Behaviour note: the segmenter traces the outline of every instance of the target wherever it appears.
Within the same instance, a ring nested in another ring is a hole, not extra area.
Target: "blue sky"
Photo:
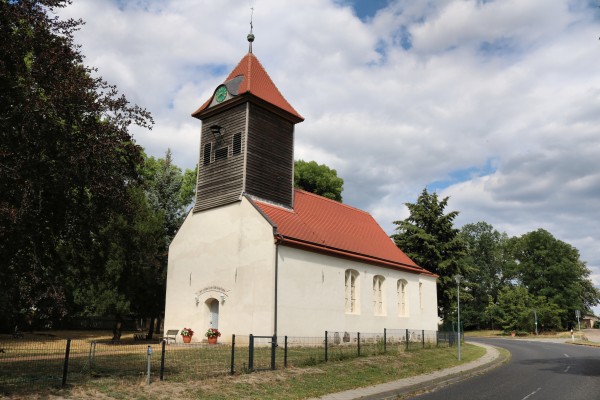
[[[250,7],[254,7],[254,52],[282,93],[306,120],[296,126],[296,159],[314,160],[336,169],[344,181],[344,203],[369,211],[389,234],[393,233],[393,221],[409,216],[404,203],[414,202],[424,187],[450,197],[449,210],[458,210],[457,226],[482,220],[514,237],[542,227],[577,248],[592,271],[595,284],[600,284],[600,131],[600,28],[598,4],[585,0],[507,0],[497,1],[451,0],[428,1],[416,0],[365,1],[335,0],[254,0],[246,2],[231,0],[138,0],[134,2],[79,0],[59,13],[87,21],[76,37],[88,62],[132,101],[152,111],[156,124],[151,132],[133,128],[135,138],[151,155],[160,156],[171,147],[177,165],[193,169],[198,158],[200,123],[189,115],[208,98],[248,50]]]

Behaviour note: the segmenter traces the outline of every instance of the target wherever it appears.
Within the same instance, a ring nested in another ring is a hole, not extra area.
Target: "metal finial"
[[[250,32],[247,36],[247,39],[249,43],[249,53],[252,53],[252,42],[254,41],[255,37],[253,33],[253,9],[255,8],[251,7],[251,11],[250,26],[251,27]]]

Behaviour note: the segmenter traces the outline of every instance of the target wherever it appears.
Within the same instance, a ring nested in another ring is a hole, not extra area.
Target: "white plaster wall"
[[[223,336],[218,341],[229,342],[232,334],[241,335],[269,335],[273,333],[274,315],[274,279],[275,249],[272,227],[246,199],[242,198],[240,202],[194,214],[189,214],[170,246],[167,279],[165,318],[164,330],[188,328],[195,330],[192,342],[206,340],[204,334],[210,326],[210,314],[206,302],[214,298],[220,302],[218,327]],[[220,301],[222,293],[226,300]],[[177,342],[182,340],[178,335]]]
[[[382,333],[384,328],[395,329],[438,330],[436,279],[429,276],[405,272],[389,268],[385,268],[350,260],[328,256],[280,245],[278,253],[278,334],[292,336],[323,336],[324,331],[375,333]],[[345,272],[349,268],[359,272],[359,298],[360,312],[356,314],[345,314]],[[373,292],[373,277],[381,274],[384,278],[384,315],[375,315]],[[401,278],[408,282],[407,290],[409,312],[407,317],[399,317],[397,289],[397,282]],[[422,283],[422,303],[419,302],[419,283]]]

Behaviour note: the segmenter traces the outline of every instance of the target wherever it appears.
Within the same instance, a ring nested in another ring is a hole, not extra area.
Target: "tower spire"
[[[247,39],[249,43],[249,53],[252,53],[252,44],[254,40],[253,27],[253,7],[251,7],[250,29],[250,33],[247,35]]]

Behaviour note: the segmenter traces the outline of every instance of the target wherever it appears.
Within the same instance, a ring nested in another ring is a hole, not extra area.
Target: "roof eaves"
[[[420,267],[416,267],[396,262],[362,254],[354,253],[346,250],[338,249],[326,246],[320,246],[316,244],[307,242],[289,237],[282,237],[283,239],[282,244],[286,244],[295,247],[309,249],[314,251],[318,251],[323,253],[332,254],[343,257],[358,260],[365,261],[371,264],[392,268],[405,270],[408,272],[431,276],[438,278],[439,276],[427,270]]]

